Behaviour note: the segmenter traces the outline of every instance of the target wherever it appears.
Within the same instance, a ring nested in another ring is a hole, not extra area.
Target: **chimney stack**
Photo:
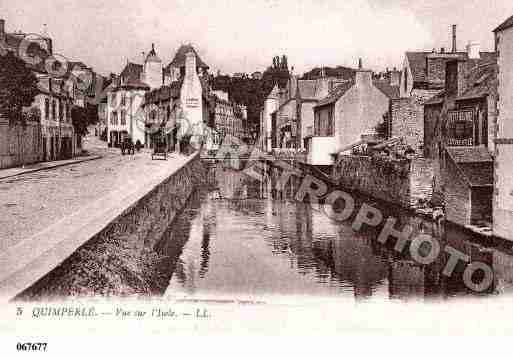
[[[355,73],[355,82],[356,86],[371,86],[372,82],[372,71],[370,70],[363,69],[363,65],[362,60],[360,57],[358,63],[358,68]]]
[[[480,44],[476,42],[472,41],[470,41],[467,46],[467,54],[469,59],[479,59],[480,57]]]
[[[401,73],[394,68],[394,69],[390,74],[390,85],[393,86],[399,86],[400,84],[400,77]]]
[[[452,25],[452,52],[455,53],[457,52],[457,44],[456,31],[457,25],[453,24],[455,25]]]
[[[0,40],[3,40],[5,37],[5,21],[4,19],[0,19]]]
[[[185,76],[189,78],[193,76],[198,73],[197,72],[196,55],[195,56],[194,52],[191,51],[186,54],[186,63]]]

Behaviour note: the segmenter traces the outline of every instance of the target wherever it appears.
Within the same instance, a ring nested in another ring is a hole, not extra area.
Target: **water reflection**
[[[447,257],[441,256],[431,265],[421,265],[412,260],[407,250],[397,254],[392,246],[382,246],[376,239],[378,234],[370,230],[355,233],[349,223],[342,224],[331,221],[324,213],[313,210],[309,205],[284,199],[294,191],[287,188],[277,196],[271,184],[254,180],[241,172],[213,167],[209,176],[212,180],[209,186],[193,195],[183,213],[179,215],[159,244],[158,251],[165,256],[162,272],[169,282],[164,295],[171,297],[211,297],[250,298],[268,295],[294,295],[339,297],[355,300],[376,298],[409,300],[428,299],[445,299],[476,294],[464,287],[462,276],[464,267],[461,263],[449,279],[441,274],[447,261]],[[474,238],[449,227],[444,237],[438,239],[470,256],[472,260],[484,262],[494,269],[494,283],[485,294],[492,295],[511,292],[513,281],[513,253],[507,248],[491,248],[485,244],[477,244]],[[397,209],[387,208],[387,214],[399,219],[400,223],[414,225],[417,231],[437,235],[438,229]]]

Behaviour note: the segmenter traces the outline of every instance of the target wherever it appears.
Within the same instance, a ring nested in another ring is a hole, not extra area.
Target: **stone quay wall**
[[[340,187],[351,190],[407,208],[415,208],[420,201],[427,201],[431,200],[433,173],[431,162],[425,159],[401,160],[395,160],[379,157],[345,155],[338,158],[337,162],[333,167],[332,177]]]
[[[158,183],[124,209],[117,216],[55,268],[17,296],[20,299],[38,300],[42,299],[68,297],[78,297],[94,295],[106,296],[117,295],[149,295],[161,292],[168,283],[169,278],[164,278],[159,271],[163,259],[158,252],[158,247],[175,218],[186,205],[188,200],[198,186],[202,184],[206,176],[205,169],[198,153],[181,167]]]

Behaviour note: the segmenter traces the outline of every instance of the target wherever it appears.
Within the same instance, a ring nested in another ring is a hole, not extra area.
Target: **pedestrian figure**
[[[142,146],[142,144],[139,139],[138,141],[137,139],[136,144],[136,148],[138,153],[139,153]]]

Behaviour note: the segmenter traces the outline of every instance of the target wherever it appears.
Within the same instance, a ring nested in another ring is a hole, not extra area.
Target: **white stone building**
[[[498,97],[497,110],[498,112],[495,145],[495,164],[493,225],[494,235],[504,239],[513,240],[513,96],[513,15],[494,30],[495,36],[496,49],[498,54]]]

